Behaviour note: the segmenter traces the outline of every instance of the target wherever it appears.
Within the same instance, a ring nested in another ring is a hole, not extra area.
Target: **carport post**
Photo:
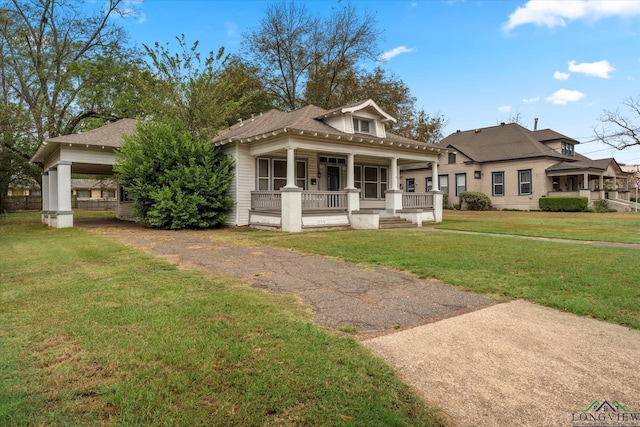
[[[58,183],[57,188],[58,199],[56,228],[64,228],[73,227],[73,214],[71,206],[71,162],[62,161],[58,163],[57,172],[57,179]]]
[[[41,221],[45,224],[49,225],[49,173],[45,171],[42,175],[42,185],[41,190],[42,204]]]

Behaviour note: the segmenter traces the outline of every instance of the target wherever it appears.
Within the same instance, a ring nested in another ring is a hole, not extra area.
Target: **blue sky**
[[[383,66],[397,75],[408,85],[421,108],[433,115],[439,113],[449,118],[445,135],[457,131],[493,126],[519,114],[521,124],[533,130],[534,118],[539,118],[538,129],[549,128],[580,141],[576,151],[591,158],[615,157],[620,163],[640,164],[640,146],[620,152],[594,141],[593,127],[600,124],[599,118],[604,110],[623,109],[622,101],[628,97],[640,98],[640,0],[515,1],[407,1],[350,1],[360,11],[375,12],[383,35],[380,50],[387,58]],[[220,0],[131,0],[129,5],[137,10],[137,16],[121,22],[129,33],[132,43],[174,42],[176,36],[184,33],[189,43],[199,39],[203,51],[216,51],[223,45],[229,54],[240,50],[242,34],[258,25],[271,1],[253,0],[224,1]],[[339,0],[309,0],[304,2],[307,8],[320,15],[342,5]]]

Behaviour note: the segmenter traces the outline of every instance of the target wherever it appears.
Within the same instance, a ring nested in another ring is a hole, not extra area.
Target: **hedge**
[[[578,212],[585,211],[588,206],[589,200],[587,197],[573,196],[560,196],[556,197],[541,197],[539,200],[539,207],[542,211],[561,212]]]

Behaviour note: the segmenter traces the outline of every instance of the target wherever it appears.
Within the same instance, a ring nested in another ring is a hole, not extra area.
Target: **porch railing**
[[[325,191],[304,191],[302,194],[302,211],[344,210],[345,212],[348,208],[347,203],[347,192]]]
[[[433,195],[424,193],[403,193],[402,202],[402,207],[406,209],[407,208],[426,208],[433,209]]]
[[[272,210],[281,210],[281,193],[278,191],[251,191],[251,209],[259,211]]]
[[[347,210],[347,192],[318,191],[302,191],[302,211]],[[257,211],[281,210],[281,195],[280,191],[251,191],[251,209]]]

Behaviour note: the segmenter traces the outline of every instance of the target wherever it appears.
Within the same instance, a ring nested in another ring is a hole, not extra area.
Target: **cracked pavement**
[[[462,291],[435,280],[424,280],[407,273],[363,266],[319,256],[271,247],[246,247],[210,240],[205,232],[189,231],[178,232],[148,229],[137,225],[112,221],[84,221],[76,225],[93,229],[101,234],[117,238],[121,242],[141,248],[155,255],[166,257],[178,264],[207,270],[246,280],[251,286],[277,293],[298,295],[304,302],[312,307],[316,323],[331,328],[355,328],[359,334],[378,334],[412,327],[468,312],[491,305],[492,301],[478,294]]]

